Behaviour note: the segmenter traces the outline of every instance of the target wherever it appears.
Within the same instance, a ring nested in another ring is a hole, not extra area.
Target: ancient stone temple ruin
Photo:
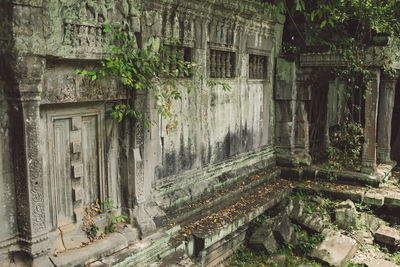
[[[322,92],[305,82],[314,70],[343,64],[334,54],[302,55],[300,62],[290,62],[279,57],[284,18],[276,18],[273,6],[256,1],[244,0],[227,1],[221,0],[188,1],[170,0],[10,0],[0,2],[0,142],[1,196],[0,265],[35,266],[146,266],[157,259],[181,251],[205,265],[213,265],[223,262],[242,241],[249,222],[288,196],[290,186],[275,190],[273,200],[261,203],[253,210],[245,211],[233,221],[202,234],[186,234],[182,231],[194,221],[263,183],[275,181],[281,173],[281,167],[293,167],[311,164],[310,143],[323,148],[329,128],[340,120],[339,91],[344,81],[327,79]],[[176,127],[167,130],[167,121],[159,116],[153,94],[141,92],[135,96],[135,106],[145,111],[145,117],[155,123],[148,127],[142,122],[124,121],[120,123],[110,117],[109,112],[117,101],[127,99],[127,93],[118,80],[107,78],[93,83],[74,71],[78,69],[94,69],[109,52],[109,45],[101,24],[118,25],[130,28],[139,46],[164,42],[172,37],[181,41],[185,55],[198,64],[201,74],[228,84],[232,90],[211,89],[197,77],[178,77],[183,92],[189,85],[197,89],[174,103],[172,108],[176,114]],[[362,179],[382,181],[393,166],[391,159],[391,146],[400,144],[397,122],[392,132],[392,111],[400,112],[394,103],[397,78],[381,76],[378,63],[375,74],[371,79],[372,89],[365,99],[365,138],[363,153]],[[110,221],[121,215],[127,216],[126,226],[107,232]],[[210,205],[203,201],[228,189],[236,191]],[[325,114],[316,114],[310,112],[312,105],[325,105]],[[262,181],[254,178],[256,173],[263,173]],[[384,169],[377,168],[377,159],[385,165]]]

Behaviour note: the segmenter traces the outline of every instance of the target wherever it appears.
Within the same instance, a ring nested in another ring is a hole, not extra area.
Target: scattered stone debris
[[[269,253],[272,253],[277,251],[281,245],[290,243],[295,239],[295,235],[293,226],[287,214],[281,214],[269,220],[258,227],[251,236],[249,240],[249,245],[255,249],[264,250]]]
[[[372,259],[367,261],[366,260],[365,265],[368,267],[399,267],[399,265],[397,265],[389,261],[382,259]]]
[[[353,239],[336,232],[334,232],[328,235],[327,235],[323,242],[314,249],[312,251],[310,256],[311,256],[329,264],[335,266],[340,266],[346,261],[350,259],[356,252],[358,248],[357,242]]]

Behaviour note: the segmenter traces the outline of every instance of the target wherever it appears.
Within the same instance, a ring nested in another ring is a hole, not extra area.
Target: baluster
[[[178,50],[180,50],[179,53],[180,53],[179,56],[178,60],[182,62],[181,63],[185,64],[184,63],[184,49],[185,51],[184,47],[182,47]],[[183,66],[179,65],[179,77],[185,77],[184,70]]]
[[[227,52],[221,52],[221,76],[219,77],[223,78],[227,77],[225,76],[226,72],[226,58]]]
[[[256,56],[254,56],[253,61],[254,59],[253,64],[253,78],[257,78],[257,73],[258,57]]]
[[[253,72],[254,57],[253,55],[249,55],[249,78],[253,78],[254,77]]]
[[[265,73],[264,66],[264,62],[265,58],[264,57],[260,57],[259,64],[259,79],[263,79],[264,77],[264,71]]]
[[[210,76],[212,77],[216,77],[216,51],[214,50],[210,50],[210,58],[211,56],[210,65]]]
[[[225,75],[228,79],[229,77],[230,79],[232,70],[231,59],[231,54],[229,51],[226,55],[226,64],[225,69],[226,67],[225,72],[226,74]]]
[[[222,73],[220,72],[222,71],[221,68],[222,67],[221,60],[221,51],[216,51],[216,77],[219,78],[220,78]]]

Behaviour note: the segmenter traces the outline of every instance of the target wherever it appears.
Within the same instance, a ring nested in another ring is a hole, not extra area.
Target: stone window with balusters
[[[249,56],[249,78],[252,79],[266,79],[267,77],[267,58],[266,56],[251,54]]]
[[[235,77],[235,62],[236,56],[234,52],[217,50],[211,49],[210,52],[210,70],[209,68],[211,78],[231,78]]]

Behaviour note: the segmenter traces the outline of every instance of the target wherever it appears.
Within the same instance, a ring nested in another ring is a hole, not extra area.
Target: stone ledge
[[[232,203],[238,200],[245,192],[264,183],[270,183],[276,180],[280,173],[280,170],[275,169],[262,175],[254,175],[255,179],[251,181],[247,184],[245,184],[246,181],[237,185],[237,188],[233,188],[232,191],[225,192],[217,192],[218,197],[210,198],[205,201],[195,203],[185,208],[179,210],[172,214],[171,214],[174,222],[179,223],[190,220],[192,221],[196,219],[205,215],[202,211],[206,210],[207,215],[208,214],[220,208],[222,204],[227,205],[228,203]]]
[[[364,185],[370,185],[376,187],[381,183],[387,180],[390,176],[392,171],[396,164],[394,162],[389,164],[379,164],[376,175],[370,175],[358,172],[346,171],[333,170],[329,170],[317,167],[305,167],[300,169],[296,168],[292,168],[282,167],[281,169],[282,173],[282,177],[288,178],[296,180],[313,180],[317,179],[322,180],[327,180],[331,175],[335,176],[338,182],[349,183],[356,183]]]
[[[162,179],[156,182],[154,197],[158,205],[167,210],[174,210],[188,203],[203,199],[207,194],[211,194],[223,188],[225,188],[246,178],[253,173],[263,170],[275,165],[275,157],[273,148],[269,146],[260,151],[241,155],[217,164],[193,171]]]

